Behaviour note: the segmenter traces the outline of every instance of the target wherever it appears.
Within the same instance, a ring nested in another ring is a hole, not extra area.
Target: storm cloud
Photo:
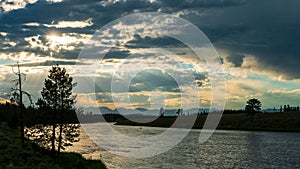
[[[300,33],[299,29],[300,23],[299,17],[300,13],[298,9],[300,2],[296,0],[285,2],[278,0],[274,0],[271,4],[268,0],[257,1],[235,0],[225,0],[173,1],[140,1],[136,0],[132,1],[102,1],[90,0],[86,1],[74,0],[65,0],[58,3],[43,1],[38,1],[34,3],[28,3],[25,7],[5,12],[2,12],[0,20],[0,32],[6,32],[6,36],[0,36],[1,41],[6,43],[2,43],[1,52],[6,53],[10,53],[14,51],[24,51],[37,53],[42,56],[49,55],[49,51],[44,51],[37,49],[29,49],[28,44],[23,38],[39,35],[43,35],[52,32],[69,33],[74,32],[80,34],[93,34],[97,29],[111,21],[127,14],[139,12],[165,12],[178,15],[190,21],[204,31],[208,37],[218,49],[224,49],[229,50],[233,53],[239,53],[243,55],[254,55],[260,64],[256,67],[261,67],[284,74],[290,78],[300,78],[300,74],[296,73],[300,62],[299,57],[300,51],[298,39],[300,38]],[[130,41],[126,47],[138,46],[143,47],[148,44],[157,45],[176,45],[177,42],[173,42],[162,37],[157,39],[153,39],[146,37],[143,42],[138,42],[141,38]],[[48,26],[57,24],[61,21],[71,22],[85,21],[90,19],[91,24],[84,28],[68,27],[59,27],[59,28]],[[84,44],[76,44],[76,50],[69,51],[63,50],[59,53],[54,53],[52,57],[67,58],[76,58]],[[285,62],[280,62],[283,58]]]
[[[300,18],[300,0],[291,0],[287,1],[277,0],[178,0],[171,1],[165,0],[134,0],[130,1],[122,0],[101,1],[97,0],[64,0],[60,1],[26,0],[19,4],[6,1],[0,2],[0,62],[2,74],[0,75],[2,91],[0,97],[10,89],[6,73],[10,71],[9,65],[15,64],[17,60],[24,61],[26,67],[40,66],[45,67],[57,63],[65,65],[81,65],[97,63],[100,54],[94,50],[81,60],[77,58],[95,32],[105,25],[114,20],[127,15],[142,12],[158,12],[172,14],[183,18],[192,23],[205,33],[221,56],[224,65],[229,64],[232,69],[237,70],[236,74],[251,71],[263,77],[260,81],[267,80],[262,73],[267,73],[270,79],[280,78],[289,81],[292,89],[297,88],[292,80],[299,81],[300,53]],[[110,68],[131,56],[135,58],[153,61],[158,58],[164,58],[150,48],[164,48],[171,52],[176,53],[176,57],[186,58],[192,55],[184,44],[177,40],[167,37],[158,37],[154,35],[134,35],[124,38],[125,43],[115,41],[112,35],[120,33],[117,28],[104,33],[107,39],[103,44],[108,46],[115,43],[109,51],[99,51],[106,54],[104,57],[107,68],[100,70],[108,72]],[[132,81],[131,92],[138,92],[144,90],[151,91],[159,87],[164,91],[178,92],[178,87],[175,80],[156,72],[143,72]],[[109,92],[111,88],[110,83],[112,77],[105,76],[96,78],[99,85],[95,87],[96,92]],[[198,74],[195,79],[199,86],[205,85],[209,86],[205,75]],[[242,88],[242,86],[236,85],[233,87]],[[252,87],[244,90],[254,90]],[[6,71],[3,66],[8,67]]]

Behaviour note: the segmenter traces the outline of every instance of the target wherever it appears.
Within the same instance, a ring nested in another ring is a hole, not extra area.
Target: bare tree
[[[22,75],[24,78],[24,80],[26,80],[26,76],[25,74],[20,72],[20,66],[18,62],[17,63],[17,71],[14,71],[13,66],[12,69],[13,73],[18,76],[18,79],[13,80],[13,82],[15,85],[16,86],[11,89],[12,91],[12,96],[11,101],[12,101],[16,102],[19,107],[21,119],[20,120],[21,129],[20,134],[21,132],[21,136],[22,146],[24,143],[24,139],[25,141],[24,134],[24,111],[23,98],[23,94],[26,94],[29,98],[31,105],[32,103],[31,95],[27,92],[22,90]]]

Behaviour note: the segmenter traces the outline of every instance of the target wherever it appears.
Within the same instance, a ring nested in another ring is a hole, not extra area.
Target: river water
[[[100,159],[106,164],[109,169],[159,169],[163,168],[168,169],[187,168],[185,169],[208,168],[300,168],[300,133],[278,132],[235,131],[225,130],[216,130],[212,136],[203,144],[199,144],[198,139],[201,130],[191,130],[189,134],[178,145],[166,152],[153,157],[137,159],[119,156],[106,151],[94,143],[82,130],[80,142],[74,144],[74,146],[67,149],[67,151],[73,151],[81,154],[88,159]],[[160,133],[166,130],[165,128],[129,126],[112,126],[118,131],[129,136],[152,136]],[[130,151],[139,147],[133,144],[131,147],[119,147],[113,151],[123,150]],[[86,124],[90,130],[94,124]]]

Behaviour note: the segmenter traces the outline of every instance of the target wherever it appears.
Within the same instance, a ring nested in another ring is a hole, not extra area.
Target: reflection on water
[[[198,144],[198,139],[200,132],[199,130],[192,130],[184,140],[172,149],[162,154],[150,158],[138,159],[126,158],[112,154],[98,147],[82,132],[81,135],[81,141],[66,151],[74,151],[80,153],[87,159],[102,159],[109,169],[126,169],[139,168],[143,169],[147,168],[151,169],[156,168],[185,168],[189,169],[198,168],[300,168],[300,133],[266,132],[240,131],[226,131],[220,130],[215,132],[213,136],[208,141],[203,144]],[[115,126],[118,130],[131,136],[144,134],[146,136],[152,136],[165,130],[164,128],[141,127],[129,126]],[[130,147],[118,147],[113,151],[130,151],[139,147],[137,145],[133,145]],[[91,128],[94,124],[88,124]]]

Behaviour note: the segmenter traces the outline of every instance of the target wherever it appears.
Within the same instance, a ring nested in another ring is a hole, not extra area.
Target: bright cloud
[[[18,44],[15,42],[9,41],[8,39],[4,39],[6,40],[2,43],[3,45],[2,49],[7,49],[11,47],[14,47]]]
[[[25,41],[28,42],[31,48],[37,48],[41,50],[46,51],[47,49],[47,47],[42,43],[44,42],[40,39],[41,37],[41,35],[37,35],[35,36],[24,38]]]
[[[52,23],[54,24],[44,24],[44,26],[48,27],[63,28],[82,28],[86,27],[91,26],[93,25],[92,18],[88,19],[84,21],[60,21],[56,24]]]
[[[22,25],[29,26],[40,26],[40,24],[36,22],[29,22],[31,23],[26,23]]]
[[[5,32],[0,32],[0,35],[3,36],[7,36],[9,34]]]
[[[277,89],[269,90],[266,92],[270,94],[274,94],[283,95],[281,94],[290,95],[300,95],[300,89],[296,89],[292,90],[285,88],[281,89]]]
[[[24,40],[28,43],[30,48],[37,49],[41,50],[46,52],[46,51],[50,52],[50,56],[51,55],[55,52],[59,52],[61,50],[66,50],[71,51],[75,49],[78,45],[86,43],[91,36],[91,35],[86,34],[68,33],[59,34],[55,33],[51,33],[47,35],[38,35],[24,38]]]
[[[1,6],[4,11],[4,12],[8,12],[13,10],[20,9],[26,7],[27,4],[31,4],[36,2],[39,0],[4,0],[0,2],[1,4]]]
[[[64,1],[62,0],[47,0],[47,2],[58,3]]]

